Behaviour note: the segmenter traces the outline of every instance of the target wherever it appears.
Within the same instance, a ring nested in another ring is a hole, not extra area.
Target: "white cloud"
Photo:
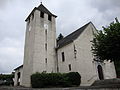
[[[14,39],[7,38],[3,40],[0,42],[0,73],[6,73],[10,72],[8,73],[12,72],[13,69],[18,65],[22,64],[23,56],[23,47],[22,49],[23,44],[21,42]]]

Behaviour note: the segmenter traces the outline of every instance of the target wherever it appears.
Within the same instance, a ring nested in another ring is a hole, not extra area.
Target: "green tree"
[[[92,43],[92,49],[93,55],[96,57],[94,58],[101,61],[108,60],[106,61],[110,60],[111,62],[114,61],[117,75],[117,77],[120,77],[120,24],[117,18],[115,18],[116,22],[112,22],[109,26],[105,27],[103,27],[103,30],[97,30],[97,31],[96,35],[94,32],[94,37]]]
[[[12,85],[14,84],[13,80],[14,76],[13,74],[0,74],[0,79],[1,81],[5,81],[5,82],[0,84],[0,86],[3,85],[9,85],[7,86]]]
[[[57,39],[57,42],[65,37],[60,33]]]

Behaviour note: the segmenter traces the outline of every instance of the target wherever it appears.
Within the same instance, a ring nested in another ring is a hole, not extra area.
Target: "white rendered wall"
[[[94,26],[90,23],[88,26],[78,38],[78,39],[75,40],[75,42],[77,50],[77,66],[76,64],[78,72],[80,73],[82,78],[81,79],[81,85],[91,85],[96,79],[96,74],[93,64],[93,58],[94,58],[91,51],[92,42],[91,42],[93,39],[93,30],[95,33],[95,29]]]
[[[15,70],[14,81],[14,86],[17,86],[18,82],[18,75],[17,75],[19,71],[20,73],[20,85],[22,85],[21,81],[23,76],[22,77],[23,73],[23,68],[18,68],[20,69]]]
[[[26,26],[26,32],[25,39],[24,54],[23,69],[23,75],[22,82],[22,86],[30,87],[31,86],[30,81],[30,75],[32,74],[33,68],[33,55],[34,51],[33,53],[34,47],[33,49],[34,45],[34,39],[35,35],[34,37],[35,33],[34,30],[35,26],[34,28],[35,17],[32,21],[32,18],[30,18],[30,22],[29,25],[27,21]],[[35,13],[34,16],[36,15]]]
[[[103,62],[105,63],[105,73],[106,71],[105,75],[105,79],[117,78],[116,77],[116,73],[115,69],[114,62],[107,61]]]
[[[106,61],[102,62],[98,62],[94,61],[93,64],[94,62],[94,67],[96,70],[97,80],[99,80],[98,72],[97,68],[99,64],[102,68],[103,70],[104,79],[109,79],[116,78],[116,73],[115,69],[114,62]]]
[[[44,19],[42,18],[40,18],[40,12],[38,11],[36,11],[36,15],[37,13],[36,18],[37,18],[35,24],[36,22],[35,29],[35,36],[34,49],[33,64],[33,73],[38,72],[42,72],[44,71],[49,72],[53,72],[57,71],[55,69],[55,64],[56,58],[55,54],[56,40],[55,22],[55,18],[53,16],[52,18],[52,22],[48,20],[48,15],[46,14],[44,14]],[[45,30],[44,25],[47,24],[47,39],[46,41]],[[47,43],[47,52],[45,48],[45,47],[45,43]],[[45,62],[45,58],[47,58],[47,65]]]
[[[70,72],[68,66],[70,63],[72,67],[72,70],[70,71],[75,72],[79,72],[82,78],[81,77],[82,82],[81,80],[81,85],[90,85],[94,80],[95,76],[95,72],[92,61],[93,61],[93,57],[91,51],[91,42],[90,42],[93,38],[93,31],[94,27],[92,25],[91,23],[82,33],[76,40],[69,44],[63,47],[58,50],[58,60],[59,72],[66,73],[66,72]],[[65,62],[62,62],[61,53],[62,52],[66,53],[65,54]],[[77,51],[76,58],[74,56],[74,44]]]

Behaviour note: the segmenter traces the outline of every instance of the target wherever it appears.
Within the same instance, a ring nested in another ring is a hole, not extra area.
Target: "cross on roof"
[[[40,0],[41,5],[42,4],[42,0]]]

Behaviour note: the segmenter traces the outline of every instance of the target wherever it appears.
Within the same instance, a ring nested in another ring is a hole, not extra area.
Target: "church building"
[[[30,76],[35,73],[38,72],[43,73],[41,72],[52,73],[59,73],[78,72],[81,76],[81,86],[85,86],[90,85],[96,80],[100,80],[107,79],[116,78],[116,74],[114,64],[114,62],[108,62],[110,61],[102,62],[95,60],[93,55],[91,51],[92,41],[94,36],[93,35],[96,31],[96,29],[92,22],[90,22],[84,25],[78,29],[62,39],[58,41],[56,39],[56,20],[57,16],[53,14],[42,4],[41,4],[37,7],[35,7],[26,19],[26,34],[25,39],[24,56],[24,60],[23,65],[20,66],[15,69],[14,68],[15,72],[14,85],[16,86],[21,85],[19,86],[31,87],[31,85]]]

